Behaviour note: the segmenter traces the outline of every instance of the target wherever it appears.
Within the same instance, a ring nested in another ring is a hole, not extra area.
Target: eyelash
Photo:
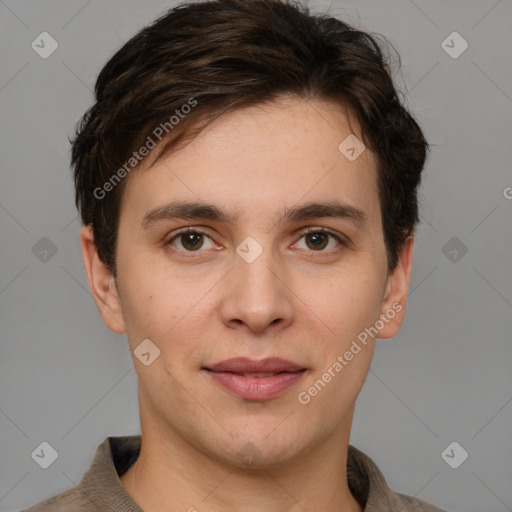
[[[310,234],[314,234],[321,233],[330,236],[336,240],[342,246],[347,248],[348,244],[343,238],[333,232],[324,228],[308,228],[307,230],[302,232],[300,236],[299,240],[306,235]],[[165,246],[170,245],[179,237],[184,234],[190,234],[188,233],[203,235],[211,239],[211,237],[205,232],[191,227],[187,227],[180,230],[173,235],[169,240],[164,243]],[[329,254],[332,251],[318,250],[320,251],[310,250],[309,253],[315,255]],[[205,252],[200,250],[194,251],[181,250],[179,251],[191,254],[201,252]]]

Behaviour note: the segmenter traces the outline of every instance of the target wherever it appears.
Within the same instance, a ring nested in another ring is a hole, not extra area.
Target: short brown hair
[[[312,15],[307,8],[289,0],[214,0],[182,3],[137,33],[112,57],[100,72],[95,87],[95,104],[84,114],[71,141],[76,193],[75,199],[84,225],[92,224],[98,255],[116,277],[116,247],[121,199],[126,179],[122,179],[137,163],[134,155],[154,138],[157,127],[167,132],[159,145],[157,159],[186,140],[190,140],[225,111],[271,101],[281,94],[290,94],[301,98],[334,101],[349,108],[359,123],[364,144],[376,154],[378,165],[378,185],[389,271],[396,267],[400,249],[418,221],[417,189],[429,147],[419,126],[403,105],[390,75],[390,65],[377,41],[377,36],[356,29],[344,22],[325,14]]]

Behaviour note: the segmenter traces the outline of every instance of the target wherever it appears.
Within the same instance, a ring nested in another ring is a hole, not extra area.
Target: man
[[[77,487],[27,510],[180,512],[184,511],[441,511],[430,504],[393,492],[372,460],[348,443],[355,403],[369,370],[376,339],[394,337],[403,321],[412,266],[414,227],[418,220],[416,193],[429,146],[417,124],[400,103],[381,50],[372,37],[330,17],[310,15],[305,8],[276,0],[220,0],[180,5],[133,37],[103,68],[96,83],[96,102],[83,118],[72,144],[77,203],[82,216],[81,240],[86,274],[102,320],[110,330],[127,336],[138,378],[141,436],[109,437],[99,446],[92,465]]]

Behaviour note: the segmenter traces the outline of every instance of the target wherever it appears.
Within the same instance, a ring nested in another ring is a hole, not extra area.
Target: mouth
[[[218,363],[211,366],[202,368],[214,382],[235,396],[248,400],[266,400],[279,396],[302,379],[307,369],[290,361],[279,358],[268,358],[260,361],[256,361],[245,358],[235,358]]]

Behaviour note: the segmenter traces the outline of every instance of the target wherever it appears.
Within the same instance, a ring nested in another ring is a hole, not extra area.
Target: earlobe
[[[93,230],[91,225],[81,227],[80,236],[83,260],[85,271],[94,300],[104,323],[111,330],[116,333],[121,334],[125,333],[125,329],[119,296],[114,277],[105,264],[99,257],[94,240]]]
[[[387,278],[386,289],[382,303],[381,312],[381,318],[384,323],[384,327],[379,332],[378,338],[391,338],[397,334],[403,322],[405,315],[407,298],[410,279],[412,271],[414,241],[414,237],[410,236],[404,244],[400,252],[398,263],[396,267]]]

